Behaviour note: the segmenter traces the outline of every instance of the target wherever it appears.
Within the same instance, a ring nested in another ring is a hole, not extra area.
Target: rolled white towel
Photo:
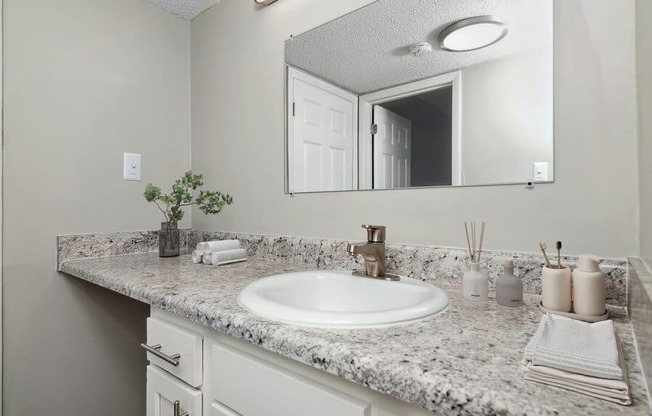
[[[211,255],[209,254],[203,254],[202,257],[202,263],[207,265],[211,265],[212,263],[211,259]]]
[[[217,240],[201,243],[201,249],[197,249],[204,254],[209,254],[222,251],[233,250],[242,248],[239,240]]]
[[[211,261],[213,265],[217,266],[240,262],[247,260],[247,254],[245,249],[234,249],[230,250],[215,252],[211,254]]]
[[[192,259],[193,263],[197,264],[202,263],[203,259],[203,255],[196,250],[192,252]]]

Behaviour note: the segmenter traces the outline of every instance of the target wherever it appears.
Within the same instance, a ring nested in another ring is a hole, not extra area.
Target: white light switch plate
[[[534,162],[532,168],[533,170],[532,175],[533,181],[538,182],[544,181],[548,181],[548,162]]]
[[[123,179],[131,181],[141,181],[141,154],[128,153],[124,153],[124,162]]]

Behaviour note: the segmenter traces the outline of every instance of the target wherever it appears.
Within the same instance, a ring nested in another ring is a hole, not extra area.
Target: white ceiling
[[[170,12],[188,20],[192,20],[207,9],[219,3],[221,0],[146,0]]]
[[[552,0],[380,0],[361,9],[286,41],[285,50],[287,63],[358,94],[374,91],[439,74],[446,73],[478,63],[535,48],[552,46]],[[480,15],[494,15],[508,22],[510,32],[502,41],[489,47],[469,52],[450,52],[439,49],[437,38],[440,31],[452,23],[465,18]],[[417,58],[410,54],[410,45],[427,40],[434,47],[430,54]]]

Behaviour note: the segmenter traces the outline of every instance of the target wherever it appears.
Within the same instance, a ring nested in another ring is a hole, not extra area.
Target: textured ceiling
[[[172,13],[189,20],[193,19],[204,11],[220,2],[220,0],[146,0]]]
[[[305,33],[287,40],[285,46],[286,62],[357,94],[362,94],[452,71],[484,61],[540,47],[552,47],[552,0],[380,0],[367,6]],[[510,32],[502,41],[489,47],[469,52],[450,52],[439,49],[437,38],[440,31],[455,21],[478,15],[493,15],[508,22]],[[411,56],[410,45],[426,40],[433,45],[432,53],[419,58]]]

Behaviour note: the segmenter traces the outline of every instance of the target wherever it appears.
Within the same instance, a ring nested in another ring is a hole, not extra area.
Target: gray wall
[[[155,229],[160,221],[158,212],[141,197],[146,182],[169,183],[191,166],[189,140],[188,23],[142,0],[4,0],[5,55],[4,206],[4,416],[116,416],[142,416],[145,411],[145,356],[137,346],[145,337],[144,319],[148,310],[144,305],[55,272],[55,234]],[[122,182],[122,154],[125,150],[143,154],[143,182]]]
[[[640,246],[641,256],[647,263],[648,267],[652,267],[652,42],[652,2],[648,0],[636,0],[636,30],[637,64],[639,132],[639,176],[640,202]]]
[[[193,226],[198,228],[353,239],[361,239],[360,223],[387,224],[389,243],[416,243],[463,247],[465,243],[462,222],[471,218],[488,220],[487,248],[536,251],[538,242],[563,240],[568,253],[588,252],[606,256],[624,256],[638,252],[638,214],[636,102],[634,31],[634,0],[564,0],[555,2],[555,141],[555,183],[527,190],[522,185],[510,186],[328,193],[284,196],[283,43],[287,38],[369,2],[284,0],[258,10],[248,1],[224,0],[194,20],[191,33],[193,168],[206,174],[210,183],[234,194],[236,204],[217,217],[193,216]]]
[[[462,76],[462,169],[463,183],[468,185],[525,182],[532,179],[532,163],[547,161],[551,178],[554,170],[552,141],[553,133],[553,69],[550,64],[551,48],[542,48],[478,64],[465,69]]]

